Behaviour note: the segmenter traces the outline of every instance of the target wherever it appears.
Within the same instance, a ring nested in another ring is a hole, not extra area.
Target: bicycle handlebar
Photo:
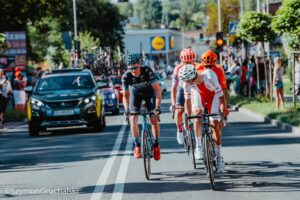
[[[188,119],[201,118],[207,117],[220,116],[220,114],[218,113],[214,113],[210,114],[201,114],[195,115],[187,116]]]

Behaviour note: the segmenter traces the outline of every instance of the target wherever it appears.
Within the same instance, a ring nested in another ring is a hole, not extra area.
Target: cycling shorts
[[[154,91],[150,92],[141,93],[139,92],[135,92],[135,90],[132,90],[130,94],[129,109],[131,114],[132,113],[139,113],[140,111],[141,105],[143,100],[145,101],[146,107],[148,112],[153,112],[156,106],[156,97]]]
[[[193,114],[197,108],[198,109],[202,110],[203,112],[206,104],[209,115],[211,113],[219,113],[219,97],[216,96],[214,92],[204,94],[200,94],[197,90],[192,89],[191,92],[191,98],[192,108]],[[212,116],[214,117],[210,117],[210,119],[211,121],[216,120],[220,120],[220,116]]]
[[[177,106],[181,106],[184,107],[185,100],[184,95],[184,89],[182,87],[178,87],[176,97],[176,104]]]

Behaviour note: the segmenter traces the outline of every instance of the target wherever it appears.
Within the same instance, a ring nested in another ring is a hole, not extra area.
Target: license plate
[[[52,115],[57,116],[61,116],[74,115],[74,110],[58,110],[53,112],[55,113]]]

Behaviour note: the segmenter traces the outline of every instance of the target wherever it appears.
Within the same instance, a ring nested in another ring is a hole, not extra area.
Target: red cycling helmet
[[[211,50],[209,50],[205,52],[201,55],[201,61],[203,64],[204,65],[214,65],[217,60],[217,55]]]
[[[185,48],[187,49],[184,49],[181,51],[180,58],[182,62],[193,62],[195,59],[196,55],[194,51],[190,48]]]

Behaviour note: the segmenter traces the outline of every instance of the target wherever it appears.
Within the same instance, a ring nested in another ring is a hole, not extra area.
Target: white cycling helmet
[[[190,64],[186,64],[179,70],[178,77],[179,79],[183,81],[186,81],[194,79],[196,77],[197,73],[195,69],[194,65]]]

